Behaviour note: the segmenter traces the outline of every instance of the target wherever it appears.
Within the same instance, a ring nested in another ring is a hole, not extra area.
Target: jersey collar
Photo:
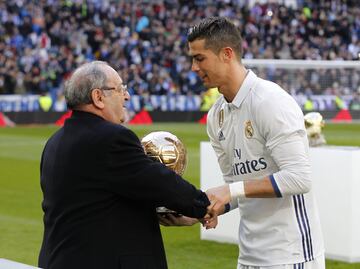
[[[242,103],[243,102],[255,83],[256,83],[258,77],[257,77],[255,73],[250,70],[248,70],[245,78],[241,86],[232,102],[232,103],[235,107],[239,108]]]

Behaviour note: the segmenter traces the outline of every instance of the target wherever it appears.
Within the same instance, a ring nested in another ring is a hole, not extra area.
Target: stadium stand
[[[54,100],[54,110],[57,106],[62,107],[61,96],[63,82],[77,66],[86,61],[97,59],[107,61],[113,66],[121,70],[121,75],[127,83],[131,94],[140,96],[139,102],[142,107],[147,105],[146,100],[149,96],[174,95],[197,96],[206,91],[194,73],[189,70],[191,62],[186,53],[186,30],[198,19],[213,15],[225,16],[235,21],[241,30],[244,38],[244,59],[291,59],[314,60],[359,60],[360,52],[360,7],[357,0],[336,0],[258,1],[209,1],[205,0],[187,1],[177,0],[131,1],[104,1],[92,0],[84,1],[72,0],[65,1],[45,0],[41,1],[23,0],[0,1],[0,94],[41,94],[49,92]],[[334,94],[332,87],[340,75],[350,85],[360,85],[360,71],[355,69],[339,71],[303,72],[299,76],[296,84],[300,86],[291,94]],[[345,87],[340,89],[340,94],[359,96],[355,87]],[[282,73],[275,73],[275,80],[286,88],[287,84]],[[264,71],[263,76],[269,79],[269,74]],[[149,110],[160,108],[147,106]],[[192,111],[193,106],[184,108]],[[316,81],[309,85],[308,81]],[[325,84],[318,83],[325,80]]]

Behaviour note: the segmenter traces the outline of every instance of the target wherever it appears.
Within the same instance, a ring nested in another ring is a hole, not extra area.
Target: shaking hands
[[[191,226],[199,222],[207,229],[216,228],[218,221],[218,216],[224,214],[226,211],[227,213],[226,206],[230,206],[229,205],[231,198],[230,192],[228,184],[208,189],[206,193],[211,204],[207,208],[207,213],[203,219],[199,219],[187,217],[188,216],[170,214],[172,213],[162,215],[160,214],[158,215],[159,223],[164,226]]]
[[[217,226],[218,222],[217,216],[224,214],[227,206],[229,205],[231,198],[230,192],[228,183],[224,185],[213,188],[207,190],[206,193],[210,201],[210,205],[207,208],[207,213],[204,218],[202,222],[203,226],[207,229],[215,228]]]

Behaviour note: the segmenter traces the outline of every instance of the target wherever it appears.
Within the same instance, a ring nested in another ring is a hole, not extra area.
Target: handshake
[[[202,223],[203,227],[207,229],[216,228],[218,221],[218,216],[223,214],[229,210],[225,207],[228,207],[231,199],[229,187],[230,185],[226,184],[221,186],[209,189],[205,192],[211,204],[207,208],[207,212],[203,219],[197,219],[184,216],[178,214],[174,214],[170,213],[162,215],[158,215],[159,223],[164,226],[191,226],[198,222]]]

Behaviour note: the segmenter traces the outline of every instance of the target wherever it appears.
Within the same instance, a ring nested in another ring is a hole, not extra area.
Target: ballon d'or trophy
[[[309,142],[309,147],[314,147],[323,145],[327,144],[324,136],[322,132],[323,127],[324,129],[325,123],[321,114],[317,112],[311,112],[309,113],[308,113],[304,116],[305,126]]]
[[[186,149],[184,145],[176,136],[169,132],[161,131],[156,131],[148,134],[142,138],[141,143],[143,147],[146,154],[153,159],[163,164],[170,169],[181,175],[184,173],[187,163],[187,156]],[[165,207],[157,207],[157,213],[161,214],[172,213],[176,213],[176,212]]]

